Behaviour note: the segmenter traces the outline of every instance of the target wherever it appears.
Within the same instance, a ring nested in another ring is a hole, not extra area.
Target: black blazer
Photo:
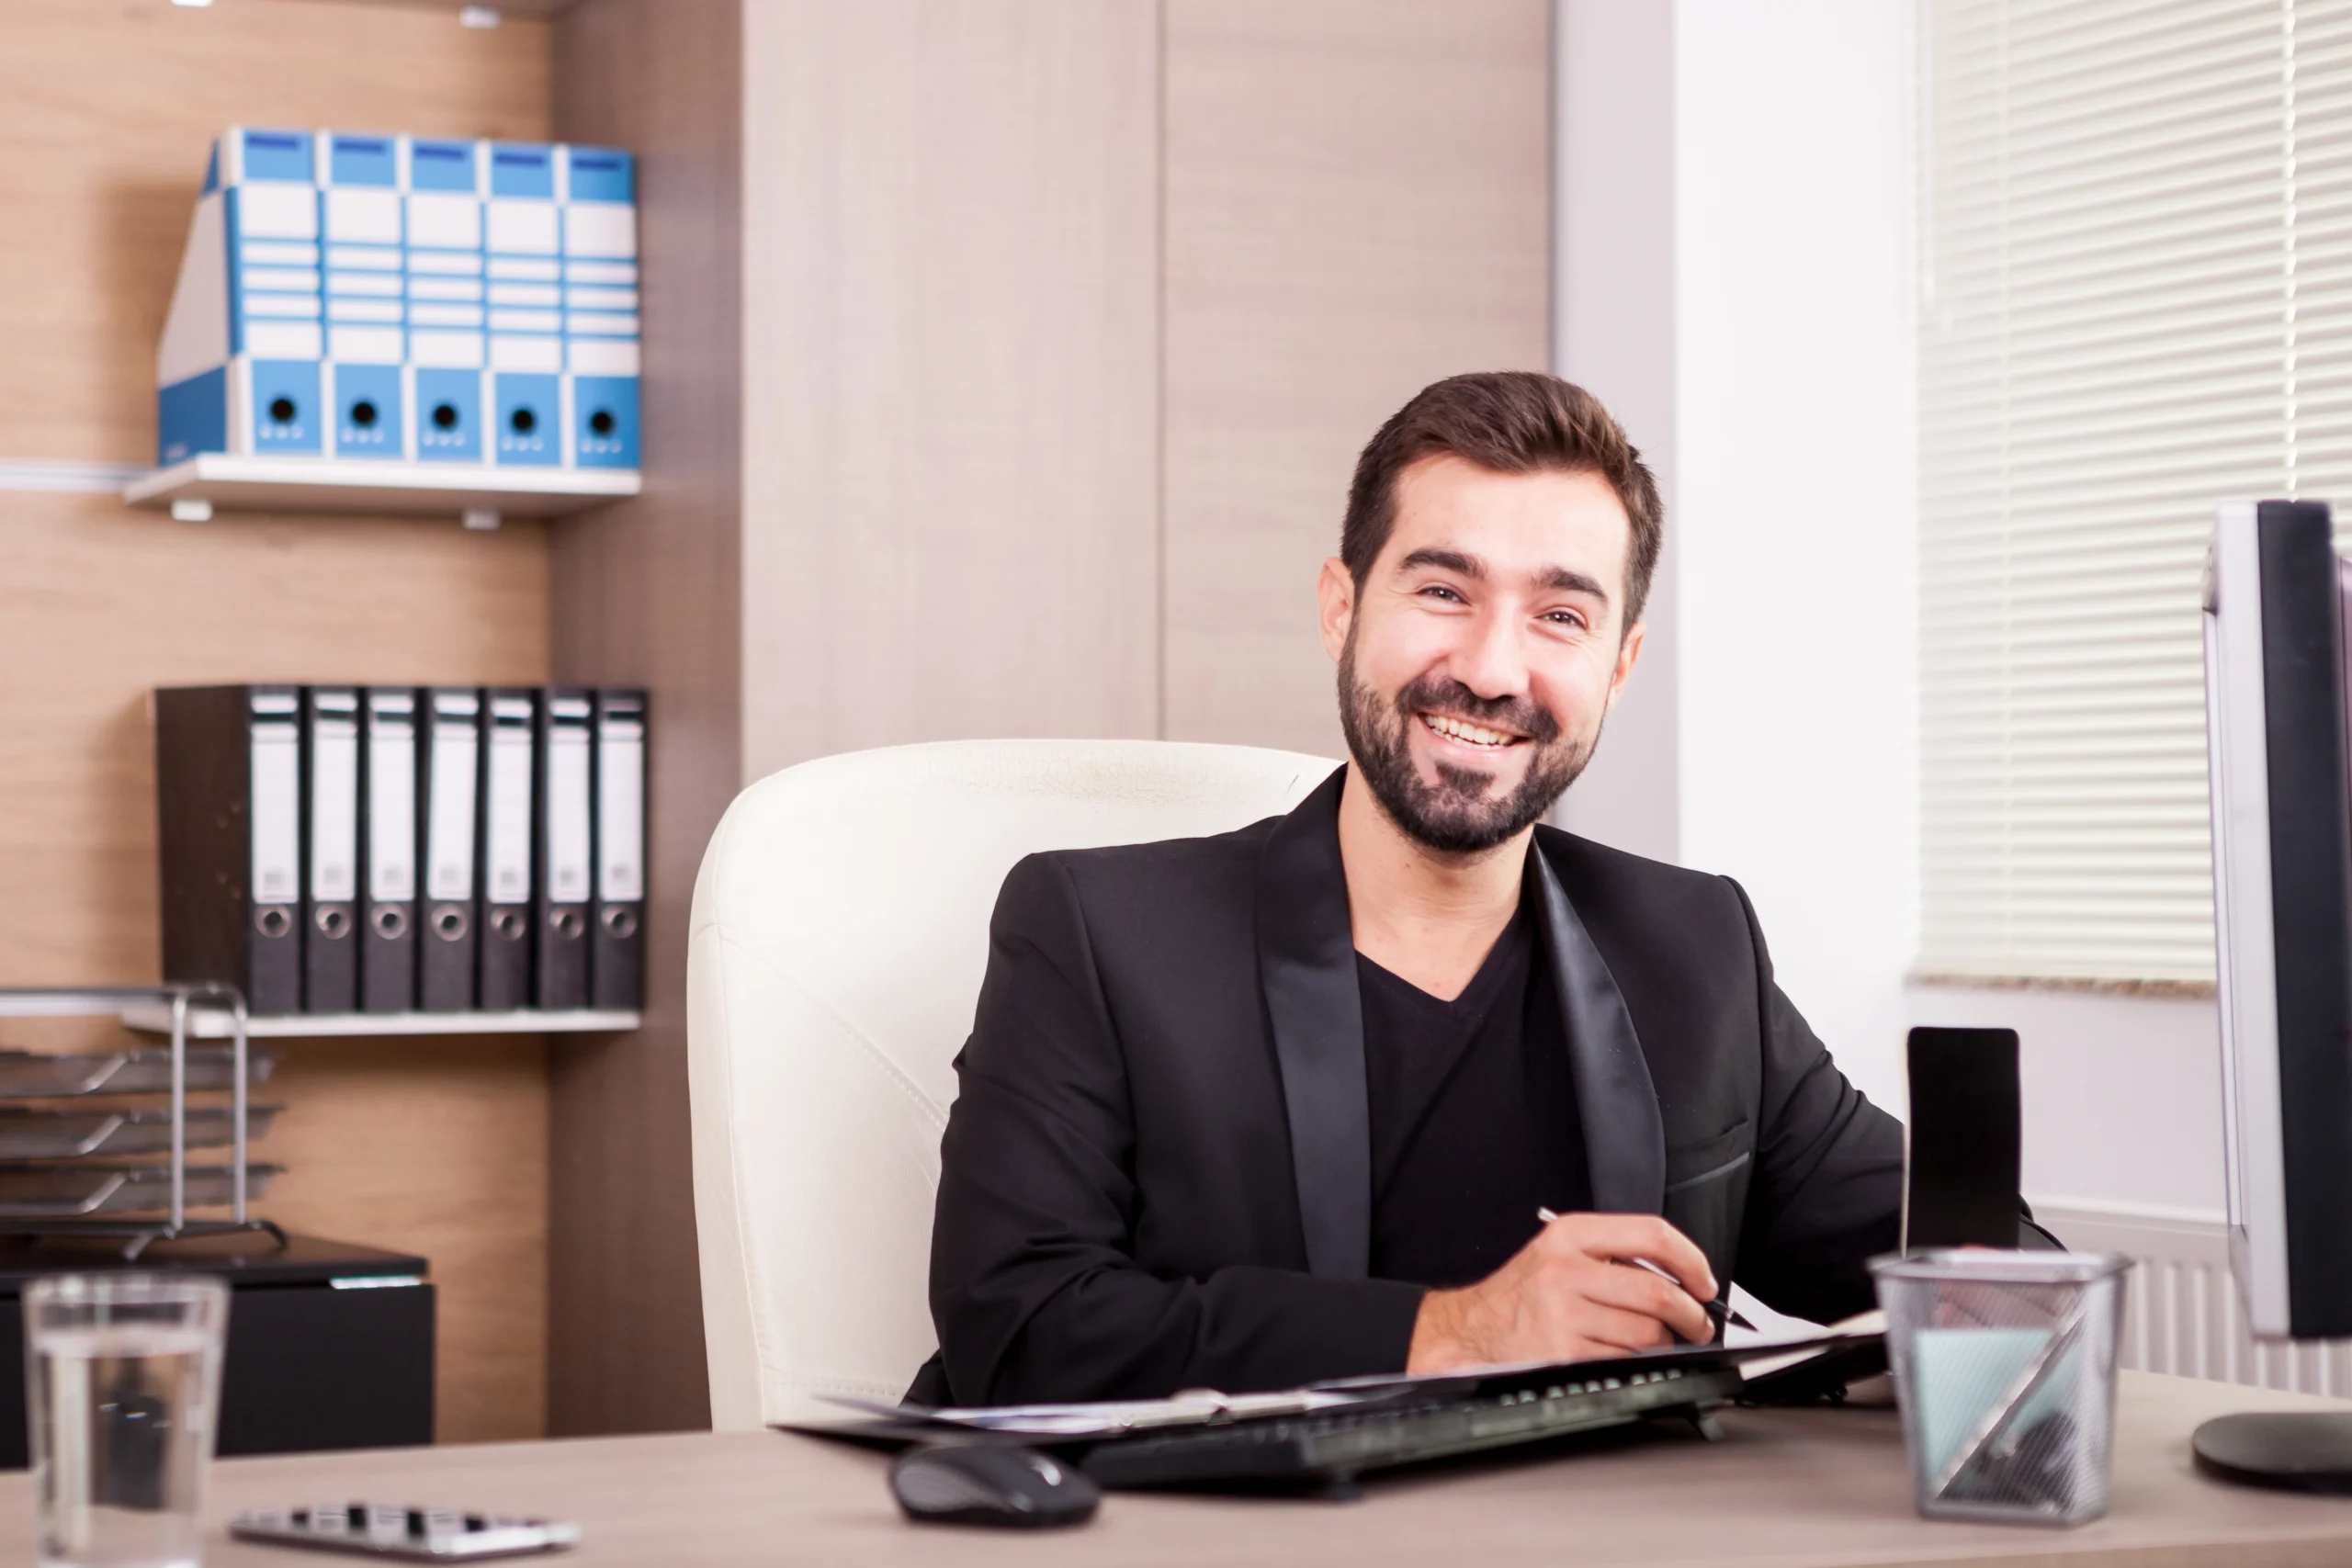
[[[1403,1369],[1422,1287],[1367,1277],[1371,1202],[1368,1112],[1357,975],[1336,828],[1343,767],[1289,815],[1213,838],[1031,855],[1009,874],[993,917],[989,961],[943,1145],[932,1253],[931,1302],[942,1348],[909,1395],[934,1404],[1156,1396],[1198,1386],[1238,1392]],[[1597,1211],[1661,1213],[1703,1249],[1713,1269],[1779,1309],[1826,1323],[1872,1304],[1864,1259],[1897,1246],[1904,1140],[1899,1124],[1856,1091],[1777,986],[1753,911],[1738,885],[1538,828],[1529,862],[1561,1007]]]

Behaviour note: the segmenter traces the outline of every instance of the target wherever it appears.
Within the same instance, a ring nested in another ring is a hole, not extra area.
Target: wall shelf
[[[643,479],[637,470],[533,468],[475,464],[441,464],[302,457],[263,457],[202,453],[178,463],[143,474],[125,486],[121,496],[130,504],[161,510],[189,502],[232,510],[444,514],[485,511],[520,516],[552,516],[573,513],[640,493]]]
[[[638,1011],[606,1010],[533,1010],[502,1011],[301,1014],[249,1016],[247,1035],[254,1040],[508,1033],[610,1032],[634,1031],[642,1025],[642,1015]],[[123,1008],[119,1015],[124,1027],[138,1032],[170,1033],[170,1008],[164,1003],[142,1003]],[[231,1032],[229,1014],[198,1007],[189,1011],[189,1038],[207,1040],[229,1038]]]

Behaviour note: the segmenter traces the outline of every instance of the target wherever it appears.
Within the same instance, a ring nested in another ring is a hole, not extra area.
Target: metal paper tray
[[[51,1098],[99,1093],[121,1094],[169,1092],[171,1054],[168,1047],[144,1047],[107,1054],[51,1054],[0,1049],[0,1098]],[[230,1046],[187,1046],[187,1088],[190,1090],[227,1089],[232,1087],[232,1050]],[[255,1085],[267,1079],[283,1053],[274,1048],[248,1045],[247,1081]]]
[[[51,1110],[14,1107],[0,1109],[0,1159],[68,1159],[97,1155],[113,1156],[165,1152],[171,1148],[171,1117],[168,1109],[157,1108],[116,1111]],[[233,1111],[228,1106],[204,1106],[187,1109],[186,1148],[224,1147],[233,1143]],[[280,1106],[249,1106],[248,1138],[265,1135]]]
[[[141,1213],[168,1211],[171,1200],[170,1166],[74,1165],[0,1169],[0,1220],[52,1220],[116,1213]],[[233,1200],[232,1168],[209,1166],[188,1168],[185,1200],[188,1208],[226,1205]],[[263,1196],[282,1166],[253,1162],[246,1167],[248,1201]]]

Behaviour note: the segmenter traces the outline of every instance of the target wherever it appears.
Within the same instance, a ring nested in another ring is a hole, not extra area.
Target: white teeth
[[[1514,738],[1504,733],[1471,725],[1446,716],[1423,714],[1422,717],[1429,726],[1441,733],[1474,745],[1487,746],[1502,746]]]

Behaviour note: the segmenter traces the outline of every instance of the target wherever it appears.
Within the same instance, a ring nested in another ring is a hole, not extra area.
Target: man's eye
[[[1424,596],[1437,596],[1450,601],[1460,602],[1460,595],[1449,587],[1442,585],[1428,585],[1419,591]]]
[[[1544,618],[1551,623],[1580,629],[1586,623],[1580,613],[1565,610],[1560,610],[1546,613]]]

